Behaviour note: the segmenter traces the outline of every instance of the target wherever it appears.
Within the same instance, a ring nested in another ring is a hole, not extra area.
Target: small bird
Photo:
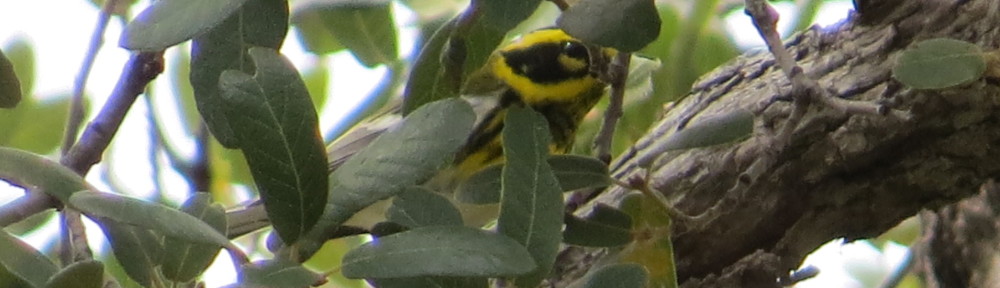
[[[549,149],[552,154],[567,154],[573,144],[577,129],[584,117],[598,102],[605,93],[607,82],[605,76],[608,62],[618,51],[586,44],[555,28],[545,28],[528,33],[494,52],[483,67],[471,75],[462,90],[463,98],[470,102],[477,114],[477,122],[463,147],[457,153],[451,166],[444,169],[426,184],[434,190],[450,196],[459,183],[489,165],[500,163],[504,160],[501,135],[507,110],[516,105],[529,107],[543,115],[548,122],[552,141]],[[389,109],[347,132],[328,146],[331,171],[335,169],[379,134],[400,122],[399,104]],[[349,220],[346,225],[368,228],[384,219],[384,213],[387,203],[379,203],[362,211]],[[474,213],[469,210],[485,210],[459,204],[467,224],[474,227],[485,223],[490,219],[466,214],[491,214],[495,217],[495,212]]]

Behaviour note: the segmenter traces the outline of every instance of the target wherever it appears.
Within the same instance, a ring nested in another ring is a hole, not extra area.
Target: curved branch
[[[715,210],[716,216],[702,225],[677,225],[673,239],[678,280],[685,287],[768,287],[797,267],[808,253],[834,238],[851,240],[874,237],[924,208],[934,209],[972,195],[985,180],[1000,174],[1000,149],[991,147],[1000,141],[1000,87],[995,79],[983,79],[972,84],[940,91],[918,91],[905,88],[890,77],[895,55],[914,42],[938,36],[970,41],[991,50],[1000,46],[1000,4],[990,0],[948,1],[883,0],[865,2],[880,7],[894,7],[891,11],[880,10],[879,20],[868,14],[854,15],[842,25],[829,28],[815,27],[787,41],[785,45],[803,71],[839,100],[847,99],[889,106],[908,115],[879,116],[817,104],[803,112],[787,144],[778,149],[772,145],[789,118],[794,118],[791,83],[777,66],[771,53],[747,54],[703,77],[686,98],[672,107],[659,124],[613,164],[613,173],[619,180],[649,172],[651,186],[666,196],[676,208],[691,216]],[[738,144],[719,146],[662,154],[648,172],[636,163],[658,140],[705,117],[726,113],[735,109],[747,109],[757,114],[755,136]],[[630,191],[614,187],[597,198],[597,202],[614,204]],[[603,252],[569,249],[562,259],[599,259]],[[588,265],[560,262],[557,272],[586,269]]]

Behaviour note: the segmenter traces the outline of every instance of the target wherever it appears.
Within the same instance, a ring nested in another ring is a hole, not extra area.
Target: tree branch
[[[76,137],[83,120],[84,114],[83,100],[86,83],[99,50],[103,44],[103,38],[109,21],[115,8],[118,4],[118,0],[109,0],[104,3],[98,17],[97,23],[91,38],[89,46],[82,65],[79,72],[75,78],[71,106],[61,149],[61,154],[66,154],[75,143]]]
[[[61,160],[61,164],[70,168],[81,175],[85,175],[93,165],[100,161],[101,156],[108,146],[121,124],[126,114],[136,99],[144,90],[147,84],[157,77],[163,70],[162,52],[144,52],[133,55],[127,63],[122,76],[119,80],[113,93],[98,115],[87,127],[79,142],[70,149]]]
[[[793,104],[780,99],[794,99],[795,89],[770,53],[747,54],[703,77],[687,97],[672,107],[658,125],[613,164],[613,175],[619,179],[650,173],[650,186],[663,194],[676,208],[691,216],[716,208],[719,215],[702,226],[677,227],[673,239],[678,280],[685,287],[722,287],[725,283],[738,285],[728,287],[767,287],[799,266],[803,258],[822,244],[837,238],[852,240],[876,236],[924,208],[934,209],[972,195],[985,180],[1000,174],[1000,150],[991,147],[1000,141],[1000,88],[995,80],[987,79],[943,91],[918,91],[904,88],[890,76],[895,54],[914,42],[935,37],[948,37],[977,43],[987,50],[1000,46],[1000,11],[993,0],[947,1],[867,1],[875,7],[894,7],[891,11],[880,10],[881,19],[862,13],[866,24],[860,24],[857,14],[841,25],[828,28],[815,27],[786,41],[785,48],[802,70],[802,75],[815,80],[833,101],[860,101],[908,112],[904,117],[858,114],[829,105],[813,105],[799,113],[802,121],[791,130],[787,145],[773,150],[775,127],[784,127],[795,116]],[[661,139],[705,117],[726,113],[735,109],[746,109],[757,112],[755,136],[740,143],[667,153],[648,171],[638,168],[637,157]],[[590,264],[601,259],[604,252],[569,248],[560,259],[590,259]],[[616,186],[597,198],[597,202],[614,204],[631,191]],[[557,271],[572,271],[589,267],[578,262],[558,262]],[[555,280],[558,288],[567,283],[565,278]]]
[[[52,197],[36,191],[26,190],[25,195],[14,200],[0,207],[0,227],[6,227],[10,225],[21,221],[31,216],[52,208],[58,204]]]

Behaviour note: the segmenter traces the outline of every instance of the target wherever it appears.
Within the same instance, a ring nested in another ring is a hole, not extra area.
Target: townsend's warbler
[[[444,170],[427,184],[434,190],[445,193],[451,193],[456,185],[484,167],[503,161],[503,149],[501,145],[501,134],[507,109],[515,105],[527,106],[544,115],[549,124],[552,140],[550,151],[554,154],[566,154],[572,145],[578,127],[583,118],[601,98],[607,85],[602,79],[610,58],[617,53],[613,49],[597,47],[580,42],[558,29],[553,28],[533,31],[494,52],[484,67],[472,75],[463,89],[463,98],[469,101],[477,112],[477,123],[464,145],[456,155],[452,166]],[[392,109],[349,131],[328,146],[331,169],[335,169],[355,151],[365,146],[380,133],[399,122],[399,104]],[[361,211],[345,224],[353,226],[368,227],[383,219],[386,203],[381,203]],[[486,220],[479,216],[469,216],[469,205],[459,205],[469,225],[481,225]]]

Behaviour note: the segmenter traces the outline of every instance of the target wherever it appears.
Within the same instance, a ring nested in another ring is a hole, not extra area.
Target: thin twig
[[[89,46],[79,72],[74,82],[74,87],[69,115],[61,149],[61,152],[64,156],[74,144],[81,125],[83,121],[84,110],[83,101],[86,83],[95,61],[97,55],[103,43],[103,39],[106,29],[114,8],[118,5],[118,0],[109,0],[104,3],[99,14],[97,24],[91,37]]]
[[[916,261],[914,255],[918,245],[911,245],[910,251],[906,254],[899,265],[878,287],[883,288],[895,288],[899,286],[905,278],[915,266]]]
[[[88,244],[87,238],[83,224],[81,213],[69,207],[65,207],[60,214],[62,222],[61,228],[62,239],[62,245],[60,249],[60,255],[64,265],[68,265],[76,262],[89,260],[93,259],[93,253]]]
[[[148,160],[151,166],[151,180],[153,183],[155,197],[161,202],[167,201],[164,192],[166,188],[160,176],[161,175],[162,167],[158,159],[160,152],[164,151],[164,147],[166,142],[163,131],[159,126],[154,111],[156,110],[153,104],[154,93],[148,86],[146,92],[146,98],[144,102],[146,109],[149,141]]]
[[[114,91],[99,113],[83,133],[79,142],[74,145],[62,158],[60,162],[81,175],[85,175],[93,165],[99,162],[102,155],[120,126],[126,114],[138,96],[143,93],[146,85],[162,72],[163,68],[162,52],[144,52],[142,53],[134,54],[126,64],[123,74],[119,80]]]
[[[758,31],[766,43],[781,70],[790,81],[792,88],[793,110],[790,117],[785,123],[786,127],[780,130],[776,138],[779,149],[788,145],[792,134],[802,118],[797,116],[803,116],[810,103],[817,103],[844,113],[858,113],[881,116],[888,115],[900,117],[905,115],[897,113],[890,114],[889,109],[881,105],[863,102],[848,101],[837,98],[827,90],[822,88],[816,80],[808,77],[801,66],[797,64],[794,58],[784,46],[777,30],[777,22],[780,16],[766,0],[746,0],[746,13],[750,15]]]
[[[628,77],[628,73],[631,57],[631,53],[618,53],[612,61],[608,70],[611,77],[610,101],[605,113],[604,120],[600,129],[594,140],[593,148],[598,159],[610,164],[611,156],[611,149],[614,132],[618,121],[623,114],[622,109],[626,80]]]
[[[134,54],[126,65],[123,73],[114,91],[97,116],[90,124],[79,141],[68,150],[60,160],[61,164],[73,170],[80,175],[86,175],[90,168],[100,160],[101,156],[108,146],[113,136],[120,126],[125,115],[138,96],[143,92],[146,85],[162,72],[163,68],[162,52]],[[80,213],[69,207],[65,207],[61,214],[63,225],[60,225],[62,233],[60,257],[65,265],[80,260],[92,259],[92,253],[87,244],[87,239]]]
[[[14,200],[0,207],[0,227],[5,227],[24,220],[29,217],[55,207],[58,203],[55,199],[43,193],[26,189],[25,195]]]
[[[690,225],[694,222],[699,220],[678,210],[670,204],[668,200],[662,194],[655,191],[648,185],[648,174],[642,177],[638,176],[632,177],[623,182],[614,179],[615,185],[638,191],[655,202],[667,215],[673,223],[679,223],[685,225]]]
[[[211,183],[210,156],[209,134],[207,126],[202,122],[199,128],[196,132],[196,136],[195,141],[196,145],[195,154],[190,164],[190,168],[187,178],[190,182],[193,191],[206,192],[211,191]]]

